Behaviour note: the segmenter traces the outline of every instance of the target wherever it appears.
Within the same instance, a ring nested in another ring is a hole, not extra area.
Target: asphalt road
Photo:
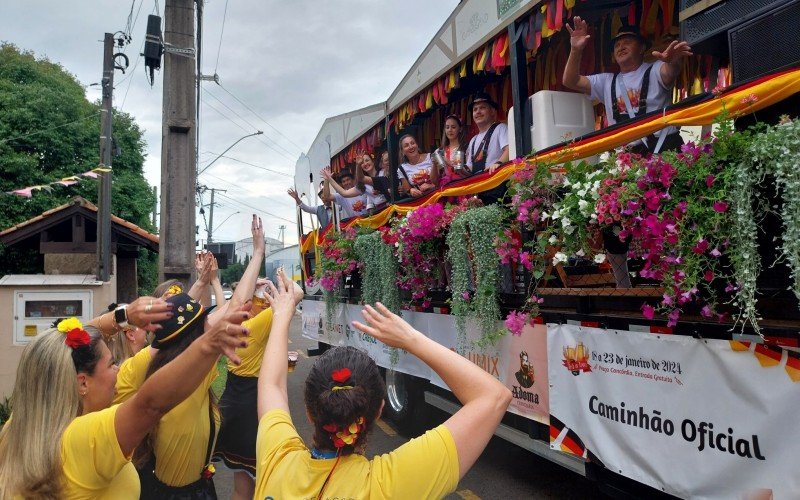
[[[578,475],[538,457],[529,452],[498,438],[494,438],[487,447],[480,459],[461,481],[457,489],[448,499],[479,499],[483,498],[524,499],[596,499],[605,497],[593,483]],[[291,414],[301,436],[310,438],[312,431],[306,418],[302,397],[304,381],[313,362],[306,354],[308,349],[316,347],[316,343],[301,337],[301,316],[297,315],[291,324],[289,349],[299,351],[300,357],[295,370],[288,378]],[[406,439],[399,435],[389,422],[379,421],[370,437],[367,448],[367,457],[388,452],[404,443]],[[215,481],[219,499],[229,499],[232,491],[232,474],[219,465]],[[441,419],[447,418],[445,414],[438,414]]]

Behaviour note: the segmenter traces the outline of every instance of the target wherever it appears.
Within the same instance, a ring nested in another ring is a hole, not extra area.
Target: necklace
[[[320,450],[316,448],[311,448],[310,452],[313,459],[328,459],[337,458],[338,453],[335,451]]]

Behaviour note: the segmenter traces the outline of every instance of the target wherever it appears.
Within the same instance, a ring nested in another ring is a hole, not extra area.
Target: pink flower
[[[463,300],[468,301],[470,300],[470,295],[468,291],[466,291],[461,294]]]
[[[515,336],[521,336],[522,331],[529,319],[529,314],[525,313],[521,313],[517,311],[511,311],[508,315],[504,322],[507,329]]]
[[[651,320],[654,318],[655,312],[654,308],[650,305],[644,304],[642,307],[642,311],[643,315],[646,319]]]
[[[672,327],[676,326],[677,323],[681,313],[680,314],[680,309],[673,309],[668,315],[668,321],[667,325],[668,327]]]
[[[708,241],[704,239],[700,239],[696,245],[692,248],[692,251],[697,254],[701,254],[705,253],[708,249],[709,245]]]
[[[722,201],[715,201],[713,204],[713,210],[719,213],[723,213],[727,211],[729,206],[726,202]]]
[[[747,96],[743,98],[742,97],[741,103],[743,104],[750,105],[758,101],[758,96],[753,93],[752,93]]]
[[[713,312],[710,306],[707,303],[701,310],[701,314],[703,317],[708,318],[712,317],[714,313]]]
[[[714,279],[714,273],[710,270],[706,270],[704,273],[704,278],[705,280],[710,282],[711,281]]]
[[[715,248],[711,250],[710,255],[716,258],[720,257],[722,255],[720,251],[716,246]]]
[[[706,178],[706,183],[707,187],[711,188],[714,184],[715,180],[715,176],[713,175],[708,175]]]

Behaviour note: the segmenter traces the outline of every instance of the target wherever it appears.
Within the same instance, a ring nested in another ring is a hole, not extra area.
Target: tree
[[[2,43],[0,47],[0,191],[8,191],[51,182],[88,171],[99,164],[100,102],[90,103],[85,96],[85,88],[63,67],[46,59],[37,59],[32,52],[19,50],[14,44]],[[149,215],[156,200],[143,174],[145,147],[142,131],[131,116],[123,112],[114,111],[114,141],[121,153],[113,159],[112,213],[150,231],[154,230]],[[51,192],[37,191],[30,199],[0,194],[0,229],[9,227],[62,204],[78,194],[97,204],[97,185],[92,181],[68,187],[54,187]],[[31,255],[0,247],[0,275],[36,266]],[[157,278],[154,263],[158,260],[145,249],[138,261],[140,294],[153,290]]]

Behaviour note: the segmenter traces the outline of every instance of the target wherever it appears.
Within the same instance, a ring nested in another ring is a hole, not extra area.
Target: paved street
[[[573,499],[604,498],[596,486],[582,477],[555,465],[501,439],[493,438],[481,458],[462,480],[456,492],[450,495],[449,499],[477,499],[481,498],[528,499]],[[311,427],[306,419],[302,398],[303,383],[314,360],[306,356],[307,349],[315,347],[315,343],[301,337],[301,322],[298,314],[292,323],[289,349],[301,352],[296,370],[288,376],[291,413],[302,437],[311,436]],[[369,456],[387,452],[403,444],[407,440],[397,434],[388,422],[380,421],[373,431],[367,450]],[[232,481],[230,472],[219,466],[215,480],[219,497],[224,500],[230,497]]]

